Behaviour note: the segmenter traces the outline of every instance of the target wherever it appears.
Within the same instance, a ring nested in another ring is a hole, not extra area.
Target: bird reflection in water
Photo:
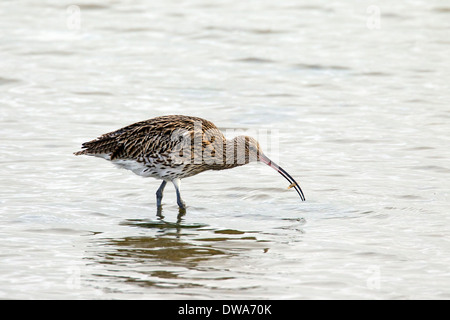
[[[259,243],[255,236],[248,234],[253,232],[228,229],[215,229],[206,224],[198,223],[188,223],[184,220],[185,210],[180,210],[175,222],[165,221],[162,210],[158,210],[156,219],[127,219],[119,225],[142,229],[139,234],[146,234],[137,236],[135,231],[131,232],[132,235],[119,238],[96,239],[94,255],[90,259],[103,268],[95,268],[95,280],[108,278],[108,283],[117,282],[136,285],[143,287],[174,288],[209,287],[217,280],[234,279],[234,276],[224,277],[221,271],[227,264],[226,260],[245,251],[257,249],[263,251],[268,243]],[[233,241],[233,247],[229,245],[228,241]],[[221,274],[220,279],[217,279],[217,274]],[[199,271],[203,276],[198,278]]]

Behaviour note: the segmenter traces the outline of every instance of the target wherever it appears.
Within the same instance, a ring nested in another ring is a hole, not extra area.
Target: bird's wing
[[[183,116],[162,116],[133,124],[112,132],[107,133],[91,141],[82,144],[83,150],[76,153],[76,155],[85,154],[89,155],[104,154],[110,155],[110,160],[119,159],[136,159],[169,153],[184,140],[192,144],[199,137],[203,140],[203,132],[210,130],[216,130],[220,133],[214,124],[206,120],[199,118]],[[204,148],[205,141],[201,141]]]

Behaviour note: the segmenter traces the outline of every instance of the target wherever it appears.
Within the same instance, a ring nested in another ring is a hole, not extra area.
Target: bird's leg
[[[180,190],[181,180],[178,178],[177,178],[173,180],[172,181],[175,187],[176,191],[177,199],[177,203],[181,210],[186,208],[186,206],[185,202],[181,199]]]
[[[157,203],[157,207],[160,208],[162,203],[163,192],[165,187],[167,183],[167,181],[163,180],[163,181],[158,189],[156,193]]]

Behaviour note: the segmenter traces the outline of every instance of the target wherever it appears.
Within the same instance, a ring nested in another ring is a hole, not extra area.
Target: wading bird
[[[132,171],[136,174],[145,177],[152,177],[163,180],[156,193],[157,207],[161,207],[163,192],[168,180],[174,184],[176,192],[178,205],[182,210],[187,206],[181,197],[180,190],[181,179],[192,176],[207,170],[224,170],[247,164],[253,161],[259,161],[273,168],[291,183],[290,188],[294,187],[303,202],[305,197],[298,183],[284,170],[263,154],[259,144],[254,138],[246,136],[238,136],[228,141],[218,128],[211,122],[201,118],[179,115],[167,115],[135,123],[112,132],[104,134],[96,139],[82,144],[82,150],[74,153],[76,155],[86,155],[99,157],[110,161],[118,166]]]

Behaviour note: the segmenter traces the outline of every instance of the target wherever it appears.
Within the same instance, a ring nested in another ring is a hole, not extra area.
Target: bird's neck
[[[208,164],[208,169],[213,170],[222,170],[229,169],[244,165],[249,162],[245,162],[245,156],[240,154],[244,151],[240,150],[237,150],[237,147],[235,139],[229,140],[224,141],[222,148],[218,148],[216,144],[215,151],[207,161],[205,160]]]

